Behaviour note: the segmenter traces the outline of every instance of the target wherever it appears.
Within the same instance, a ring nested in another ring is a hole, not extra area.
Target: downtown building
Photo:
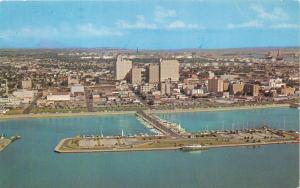
[[[178,60],[161,60],[159,66],[160,64],[160,82],[163,82],[167,80],[167,79],[171,79],[171,82],[175,82],[179,81],[179,64]]]
[[[260,94],[259,93],[260,86],[256,84],[245,84],[244,87],[244,91],[246,95],[250,95],[251,96],[256,97]]]
[[[134,67],[131,69],[130,79],[131,83],[135,85],[141,84],[142,82],[142,68]]]
[[[155,83],[159,83],[159,74],[160,76],[159,69],[159,65],[157,64],[150,64],[147,69],[147,76],[148,80],[147,78],[148,83],[155,84]]]
[[[215,77],[211,79],[208,79],[208,92],[212,93],[216,93],[223,92],[224,90],[224,81],[221,79],[215,78]]]
[[[132,68],[132,61],[128,59],[124,58],[123,57],[119,55],[117,58],[117,61],[115,63],[115,80],[122,80],[126,79],[126,78],[130,72]]]

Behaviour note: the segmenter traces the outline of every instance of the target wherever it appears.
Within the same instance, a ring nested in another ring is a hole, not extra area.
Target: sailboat
[[[222,123],[222,131],[226,131],[224,129],[224,120]]]

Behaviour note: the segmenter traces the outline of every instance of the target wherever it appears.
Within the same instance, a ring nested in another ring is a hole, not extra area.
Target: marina
[[[161,135],[167,135],[173,137],[179,138],[184,137],[188,137],[189,134],[179,125],[176,124],[162,119],[155,115],[150,113],[146,113],[145,111],[139,111],[134,115],[146,126],[144,127],[149,127],[150,129],[154,129]]]
[[[7,135],[19,135],[23,138],[9,145],[4,151],[0,152],[0,177],[1,187],[22,187],[26,188],[41,187],[49,188],[56,187],[70,187],[79,188],[88,186],[93,187],[144,187],[149,188],[154,187],[175,188],[188,187],[192,188],[207,187],[239,188],[266,187],[278,188],[298,186],[299,174],[298,168],[299,164],[299,144],[275,144],[248,146],[211,148],[184,152],[179,149],[126,152],[96,152],[91,150],[81,153],[58,154],[52,150],[62,139],[75,137],[75,135],[96,136],[102,137],[121,136],[123,128],[124,135],[138,136],[142,134],[154,135],[138,121],[134,113],[129,115],[123,115],[76,117],[42,118],[4,120],[0,121],[1,132]],[[283,129],[283,115],[286,119],[286,129],[298,130],[298,110],[291,108],[273,108],[271,109],[243,110],[215,112],[199,112],[166,114],[160,118],[179,124],[189,132],[208,134],[209,131],[223,130],[222,121],[224,121],[224,130],[231,131],[231,123],[236,120],[235,129],[242,129],[237,122],[239,116],[247,121],[263,122],[273,129]],[[133,181],[126,181],[132,178],[132,173],[137,174]],[[120,181],[110,181],[114,177],[118,177]],[[156,169],[165,169],[160,172]],[[211,119],[211,123],[206,120]],[[277,125],[280,121],[281,126]],[[14,181],[17,177],[18,181]]]
[[[123,130],[119,136],[88,135],[78,136],[71,138],[62,139],[55,148],[55,152],[62,153],[102,152],[127,151],[167,150],[171,150],[180,149],[184,151],[195,150],[199,150],[213,148],[247,146],[256,146],[272,144],[276,144],[299,143],[299,133],[292,130],[273,129],[263,124],[257,128],[230,129],[226,130],[222,129],[223,130],[192,132],[188,133],[178,125],[161,119],[154,115],[145,113],[141,111],[136,113],[137,119],[153,132],[159,133],[155,135],[147,135],[143,134],[130,136],[132,135],[125,136]]]

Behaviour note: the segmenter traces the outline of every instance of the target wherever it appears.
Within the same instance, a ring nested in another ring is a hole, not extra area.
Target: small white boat
[[[181,148],[183,151],[187,151],[202,150],[203,149],[202,145],[198,144],[200,145],[196,144],[191,145],[184,146]]]

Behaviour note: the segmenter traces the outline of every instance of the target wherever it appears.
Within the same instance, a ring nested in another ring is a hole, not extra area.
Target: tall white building
[[[131,79],[130,79],[132,84],[140,84],[142,81],[142,70],[141,68],[133,67],[131,70]]]
[[[168,79],[172,79],[170,80],[173,82],[179,81],[179,64],[178,60],[161,60],[160,63],[160,82],[163,82]]]
[[[117,80],[121,80],[125,79],[127,75],[130,71],[132,68],[132,61],[124,58],[123,57],[119,55],[117,58],[117,60],[115,64],[115,79]]]
[[[148,76],[147,74],[148,79],[148,83],[158,83],[159,81],[159,65],[157,64],[150,64],[148,67],[148,72],[147,70]]]

